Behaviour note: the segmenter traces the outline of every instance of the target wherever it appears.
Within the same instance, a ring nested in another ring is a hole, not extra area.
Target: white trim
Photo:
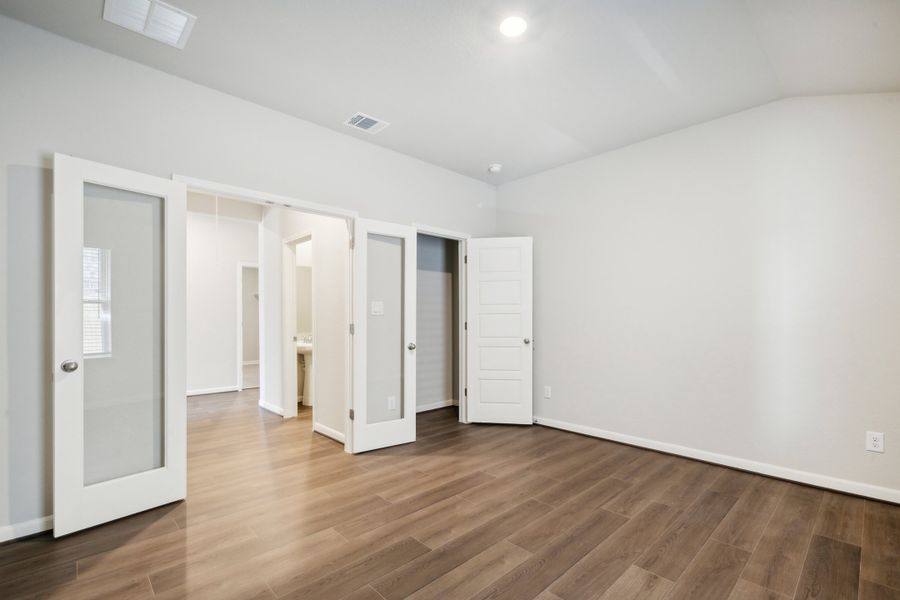
[[[342,218],[357,218],[357,211],[347,210],[332,206],[264,192],[177,174],[173,174],[172,179],[186,184],[191,191],[199,191],[261,205],[278,205],[287,208],[294,208],[311,213]]]
[[[417,405],[416,410],[417,413],[420,413],[443,408],[455,405],[456,401],[453,399],[449,399],[440,402],[428,403],[430,404]]]
[[[242,363],[244,367],[245,366],[259,365],[259,360],[254,360],[256,361],[245,361]]]
[[[27,521],[16,523],[0,527],[0,543],[32,535],[53,529],[53,515],[41,517]]]
[[[346,293],[344,331],[348,341],[344,358],[344,365],[346,376],[344,380],[344,395],[345,399],[344,416],[344,434],[345,444],[344,449],[345,453],[353,453],[353,433],[352,422],[348,415],[353,406],[353,381],[354,365],[353,361],[355,336],[350,334],[350,328],[354,321],[353,303],[354,299],[354,291],[353,286],[355,265],[353,248],[355,243],[355,219],[345,219],[345,223],[348,233],[349,251],[345,253],[345,287]]]
[[[242,391],[236,386],[223,386],[221,387],[215,387],[190,390],[186,392],[186,396],[193,396],[215,394]]]
[[[412,225],[418,233],[449,239],[460,241],[469,239],[471,234],[464,233],[417,223],[413,222]]]
[[[467,250],[467,242],[462,240],[458,243],[457,262],[457,302],[458,306],[457,325],[458,334],[457,346],[458,362],[457,369],[458,373],[457,390],[459,411],[458,418],[460,423],[468,423],[467,384],[467,346],[467,322],[468,318],[467,303],[467,266],[466,262]]]
[[[900,503],[900,490],[873,485],[751,460],[639,437],[604,430],[588,426],[534,416],[534,420],[536,424],[658,451],[773,477],[856,495],[894,503]]]
[[[279,406],[274,405],[264,401],[261,399],[259,402],[259,406],[264,409],[280,416],[284,416],[282,408]]]
[[[344,434],[334,429],[319,423],[313,422],[313,431],[341,443],[345,443],[346,439]]]

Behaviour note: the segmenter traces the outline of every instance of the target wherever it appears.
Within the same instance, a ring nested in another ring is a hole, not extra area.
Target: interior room
[[[0,599],[66,598],[592,600],[900,600],[900,40],[900,3],[895,0],[533,0],[236,2],[225,0],[0,0]]]
[[[258,205],[231,198],[191,191],[188,196],[186,223],[186,300],[187,308],[186,349],[187,396],[197,396],[259,388],[259,227],[263,209]]]

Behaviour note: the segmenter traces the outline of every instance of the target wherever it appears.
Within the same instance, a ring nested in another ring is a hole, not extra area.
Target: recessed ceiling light
[[[494,174],[500,173],[502,169],[502,164],[498,163],[492,163],[490,164],[489,164],[487,169],[489,173]]]
[[[105,0],[103,15],[103,19],[107,21],[179,49],[183,49],[191,32],[197,17],[193,15],[159,0]]]
[[[508,37],[517,37],[522,35],[527,29],[527,22],[522,16],[509,16],[500,23],[499,29],[502,34]]]

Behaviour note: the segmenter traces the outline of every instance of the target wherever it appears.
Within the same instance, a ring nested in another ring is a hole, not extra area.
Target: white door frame
[[[237,311],[236,315],[237,331],[237,390],[242,392],[244,388],[243,373],[243,268],[255,268],[259,271],[259,264],[249,262],[239,261],[237,265]],[[259,332],[259,323],[256,324]],[[257,360],[257,367],[259,364],[259,360]],[[257,315],[259,318],[259,310]]]
[[[285,327],[284,340],[282,406],[285,412],[284,416],[297,416],[296,405],[297,401],[296,394],[296,311],[296,245],[307,241],[312,242],[313,236],[312,232],[306,232],[283,240],[283,253],[288,253],[293,257],[292,270],[283,265],[282,277],[283,303],[283,323]],[[315,269],[312,273],[313,281],[311,288],[311,313],[313,344],[314,349],[316,340],[315,283]],[[313,368],[310,373],[310,385],[314,402],[316,397],[315,390],[315,361],[313,361]],[[312,429],[315,430],[315,407],[311,405],[313,412],[311,423]],[[292,323],[294,332],[289,335],[290,327]],[[293,383],[292,390],[287,384]],[[288,374],[293,371],[293,377]]]
[[[458,346],[457,351],[459,359],[458,374],[458,392],[459,423],[468,423],[467,412],[466,350],[467,346],[466,339],[467,328],[466,317],[466,242],[471,236],[466,233],[458,232],[413,222],[413,226],[418,233],[449,240],[457,241],[457,260],[458,296],[457,300],[458,308]]]
[[[54,536],[64,535],[184,498],[186,494],[186,382],[185,378],[186,196],[184,185],[134,171],[56,153],[54,157],[53,248],[53,390],[53,440]],[[91,183],[163,198],[163,345],[164,433],[162,466],[90,485],[84,483],[84,370],[77,362],[74,370],[64,371],[62,362],[75,360],[83,364],[82,299],[82,249],[84,244],[84,183]]]
[[[193,191],[227,197],[262,206],[278,206],[303,212],[343,219],[347,225],[350,242],[346,255],[346,310],[345,319],[347,335],[349,339],[344,359],[346,376],[345,381],[345,407],[344,411],[345,451],[352,452],[352,425],[349,416],[352,405],[352,371],[353,337],[349,332],[352,321],[352,307],[353,291],[352,287],[353,269],[352,251],[354,222],[358,215],[358,211],[350,210],[300,199],[202,179],[173,173],[172,180],[184,183],[189,191]],[[260,357],[260,376],[266,359],[261,344]],[[281,363],[282,357],[280,352],[277,357],[268,357]],[[260,389],[261,396],[260,403],[264,403],[262,385]],[[263,312],[261,308],[259,319],[263,320]]]

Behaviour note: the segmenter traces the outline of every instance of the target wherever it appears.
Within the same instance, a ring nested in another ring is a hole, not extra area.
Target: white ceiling
[[[185,51],[176,50],[101,20],[103,0],[0,0],[1,13],[96,47],[234,95],[486,181],[501,183],[677,129],[790,95],[900,91],[900,0],[255,0],[168,0],[199,17]],[[512,42],[497,33],[498,22],[513,11],[528,15],[530,27],[524,37]],[[391,122],[391,126],[375,136],[342,125],[357,110]],[[485,167],[495,161],[505,165],[501,175],[488,175]]]

